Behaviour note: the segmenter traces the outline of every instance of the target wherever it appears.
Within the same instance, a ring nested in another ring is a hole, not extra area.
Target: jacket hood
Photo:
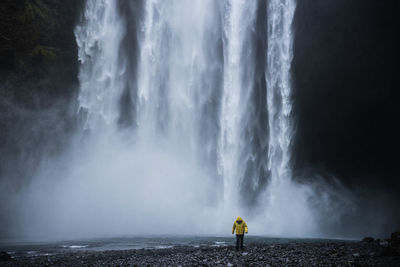
[[[239,215],[236,220],[238,223],[241,223],[243,220]]]

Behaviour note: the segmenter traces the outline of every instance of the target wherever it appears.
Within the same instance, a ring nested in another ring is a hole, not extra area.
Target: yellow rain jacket
[[[239,215],[233,225],[232,229],[232,233],[233,235],[236,229],[236,235],[243,235],[245,232],[246,234],[248,233],[248,229],[247,225],[243,219],[242,219]]]

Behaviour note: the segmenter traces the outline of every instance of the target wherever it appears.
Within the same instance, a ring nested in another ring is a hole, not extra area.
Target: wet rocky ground
[[[375,240],[371,238],[360,241],[324,241],[277,243],[259,243],[247,244],[244,251],[236,252],[233,246],[215,247],[203,247],[181,246],[163,249],[150,249],[107,251],[82,251],[42,256],[21,257],[0,261],[0,266],[47,266],[51,265],[60,266],[400,266],[400,249],[399,244],[391,240]]]

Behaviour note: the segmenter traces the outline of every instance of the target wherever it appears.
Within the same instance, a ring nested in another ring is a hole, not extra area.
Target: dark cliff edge
[[[55,155],[67,144],[70,134],[75,126],[72,100],[78,89],[78,72],[77,47],[73,31],[82,9],[84,1],[74,0],[63,1],[59,0],[2,0],[0,4],[0,220],[2,224],[0,228],[0,236],[7,236],[7,226],[12,224],[10,213],[13,208],[11,196],[16,193],[31,179],[31,175],[45,155]]]

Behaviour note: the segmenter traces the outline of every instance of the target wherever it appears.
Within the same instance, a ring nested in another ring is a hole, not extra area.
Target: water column
[[[215,50],[217,40],[213,35],[219,24],[215,14],[218,12],[213,1],[162,1],[152,0],[144,2],[143,12],[144,16],[139,37],[140,58],[138,64],[138,91],[139,103],[137,107],[139,132],[139,136],[144,139],[167,139],[171,143],[176,142],[191,149],[195,155],[206,145],[207,140],[201,140],[200,135],[212,131],[209,126],[202,124],[214,120],[215,114],[209,114],[204,119],[203,114],[213,100],[215,91],[218,92],[218,77],[213,77],[212,72],[220,67],[220,58],[208,54]]]
[[[266,193],[265,205],[266,227],[270,233],[286,235],[311,235],[316,229],[314,214],[308,203],[308,199],[311,194],[311,188],[296,183],[292,180],[291,157],[291,147],[293,135],[291,88],[291,64],[293,56],[293,36],[292,25],[296,4],[295,0],[271,0],[268,4],[268,40],[267,63],[265,71],[266,76],[269,129],[268,166],[271,177]]]
[[[252,84],[246,76],[244,72],[247,66],[253,67],[253,59],[245,51],[250,50],[249,40],[249,34],[253,27],[257,5],[256,1],[235,0],[225,1],[223,10],[224,16],[224,61],[223,92],[221,102],[220,129],[219,160],[219,171],[224,180],[223,193],[224,193],[223,200],[226,207],[238,206],[239,185],[244,166],[239,160],[243,135],[243,125],[242,120],[244,116],[252,88]]]
[[[295,8],[295,0],[270,0],[268,6],[268,44],[266,74],[267,94],[267,98],[269,121],[269,134],[270,137],[268,155],[268,167],[271,172],[271,184],[279,183],[284,180],[291,180],[291,169],[290,165],[291,153],[290,149],[291,145],[293,130],[291,114],[292,107],[291,98],[291,78],[290,71],[293,54],[293,43],[292,24]]]
[[[80,93],[78,98],[79,110],[83,117],[85,129],[93,129],[101,125],[114,125],[119,115],[119,99],[123,89],[123,76],[125,72],[124,66],[119,59],[119,50],[121,41],[125,33],[125,25],[123,20],[119,15],[117,11],[116,1],[110,0],[88,0],[86,6],[84,14],[83,23],[75,28],[75,34],[78,47],[78,58],[81,64],[81,68],[79,73],[80,89]]]

